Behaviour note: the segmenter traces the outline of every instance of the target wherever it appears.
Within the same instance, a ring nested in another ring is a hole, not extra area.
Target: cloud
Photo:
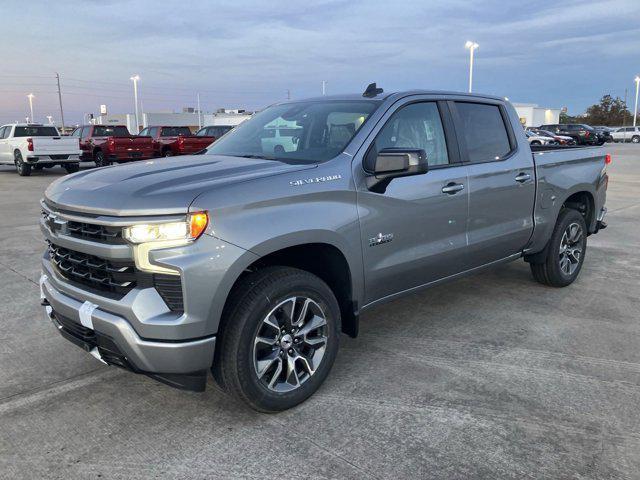
[[[256,108],[284,98],[289,89],[295,98],[318,94],[322,80],[327,80],[330,93],[357,91],[372,80],[389,90],[416,88],[464,90],[469,59],[463,43],[470,38],[480,43],[474,76],[477,90],[554,106],[567,105],[573,110],[581,110],[605,93],[620,94],[634,76],[634,56],[640,47],[639,26],[640,3],[636,0],[540,2],[408,1],[399,2],[328,0],[315,2],[238,0],[234,2],[78,1],[46,2],[5,0],[0,25],[7,38],[20,38],[19,48],[5,49],[0,77],[0,122],[25,109],[23,89],[35,89],[39,109],[56,112],[55,84],[41,78],[60,71],[69,115],[78,121],[84,112],[95,112],[100,102],[109,104],[111,111],[131,111],[131,73],[141,74],[141,95],[147,109],[178,109],[193,102],[198,91],[207,109],[225,106]],[[8,74],[20,75],[22,84],[10,85]]]

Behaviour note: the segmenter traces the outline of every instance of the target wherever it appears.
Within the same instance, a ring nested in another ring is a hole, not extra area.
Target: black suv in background
[[[611,133],[612,129],[608,127],[604,126],[595,126],[593,127],[596,132],[602,143],[606,143],[614,141],[613,140]]]
[[[582,124],[547,124],[539,127],[540,129],[549,131],[560,135],[572,137],[578,145],[600,145],[604,143],[604,139],[600,137],[594,128],[588,125]]]

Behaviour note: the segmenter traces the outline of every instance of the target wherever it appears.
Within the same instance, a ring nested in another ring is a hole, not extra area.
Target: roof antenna
[[[362,96],[365,97],[369,98],[374,97],[379,94],[383,93],[384,90],[381,88],[377,88],[377,86],[375,82],[370,84],[369,84],[366,89]]]

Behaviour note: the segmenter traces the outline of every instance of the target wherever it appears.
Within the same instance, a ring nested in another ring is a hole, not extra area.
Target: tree
[[[600,103],[588,107],[581,121],[591,125],[618,126],[625,124],[631,115],[624,101],[618,97],[614,98],[608,94],[600,98]]]

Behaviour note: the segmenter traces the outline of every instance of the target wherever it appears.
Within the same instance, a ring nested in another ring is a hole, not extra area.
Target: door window
[[[5,138],[4,135],[7,128],[8,127],[0,127],[0,139],[4,139]]]
[[[427,162],[429,166],[436,166],[449,164],[449,160],[443,127],[438,107],[435,102],[422,102],[407,105],[394,113],[377,136],[375,142],[375,151],[379,152],[386,148],[402,148],[423,149],[426,153]]]
[[[499,106],[487,104],[460,102],[456,102],[456,107],[463,129],[462,133],[467,147],[468,161],[475,163],[500,160],[510,154],[512,149],[505,123]]]

